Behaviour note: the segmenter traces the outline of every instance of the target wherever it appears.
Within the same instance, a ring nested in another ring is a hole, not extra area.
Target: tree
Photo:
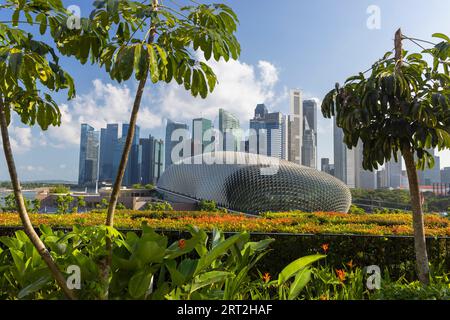
[[[32,200],[31,203],[33,207],[32,208],[32,212],[35,213],[39,213],[39,211],[41,207],[41,202],[40,200],[36,198],[37,199]]]
[[[125,205],[122,203],[118,203],[116,207],[117,210],[123,210],[127,209]]]
[[[80,28],[70,28],[66,22],[71,16],[62,14],[52,17],[41,17],[42,21],[48,21],[57,26],[57,30],[51,34],[61,54],[77,58],[83,64],[89,60],[93,63],[97,63],[104,68],[111,78],[119,83],[130,79],[134,75],[138,83],[129,123],[129,128],[121,159],[108,206],[106,225],[110,227],[114,226],[114,215],[135,132],[137,118],[145,88],[149,79],[154,83],[175,81],[196,96],[207,97],[208,93],[213,91],[217,83],[217,78],[210,66],[204,62],[214,58],[217,62],[222,58],[226,61],[239,58],[240,46],[235,36],[238,20],[232,9],[223,4],[202,4],[192,1],[193,5],[174,8],[161,4],[158,0],[136,1],[120,1],[98,0],[93,3],[95,7],[88,18],[80,18]],[[107,261],[105,268],[109,267],[112,261]],[[104,271],[105,278],[110,271]]]
[[[50,126],[58,126],[61,121],[61,116],[58,106],[51,96],[51,92],[68,89],[68,98],[72,98],[75,93],[72,77],[59,66],[59,59],[52,47],[42,41],[35,40],[32,34],[18,28],[19,19],[22,10],[28,3],[33,10],[25,13],[26,20],[31,26],[35,22],[30,12],[42,16],[54,9],[60,9],[61,5],[60,1],[32,2],[9,0],[0,6],[2,10],[13,8],[14,12],[12,16],[12,27],[7,23],[0,22],[0,73],[2,77],[0,84],[0,126],[4,153],[10,177],[19,214],[26,233],[35,247],[46,263],[55,279],[67,297],[74,298],[73,292],[67,288],[66,281],[46,247],[35,231],[30,221],[17,172],[10,142],[8,129],[13,113],[17,114],[22,123],[31,126],[38,124],[44,131]]]
[[[215,201],[202,200],[198,203],[198,207],[200,211],[216,212],[219,211],[217,207],[217,205]]]
[[[429,266],[427,254],[423,214],[418,183],[417,168],[433,167],[434,159],[427,149],[436,148],[450,148],[450,82],[449,71],[450,39],[442,34],[434,34],[433,36],[444,40],[430,49],[424,49],[422,53],[407,54],[402,48],[402,39],[408,39],[398,30],[395,37],[395,56],[390,52],[372,66],[370,76],[366,78],[364,73],[348,78],[343,87],[337,86],[325,96],[322,106],[322,112],[326,118],[335,117],[336,124],[344,131],[344,143],[350,148],[356,147],[358,143],[363,143],[363,167],[367,170],[372,170],[392,159],[399,161],[397,154],[401,153],[405,161],[409,182],[412,208],[417,272],[420,281],[424,284],[429,283]],[[423,55],[430,55],[433,60],[433,66],[429,66]]]
[[[83,196],[79,196],[77,199],[78,207],[82,212],[84,208],[85,210],[86,208],[86,204],[85,197]]]
[[[83,64],[89,60],[93,63],[98,63],[110,75],[111,79],[122,82],[130,79],[134,73],[135,79],[139,82],[130,118],[127,137],[109,203],[106,224],[111,227],[114,223],[114,214],[135,132],[137,117],[148,78],[155,84],[162,81],[168,83],[175,81],[196,96],[207,97],[208,93],[213,91],[217,83],[217,79],[212,69],[203,60],[238,59],[240,52],[240,46],[235,36],[238,20],[236,15],[228,6],[221,4],[198,4],[176,8],[161,4],[158,0],[136,1],[112,1],[100,0],[95,2],[95,7],[88,18],[81,18],[79,29],[72,29],[63,24],[69,16],[54,17],[59,27],[53,35],[59,51],[64,55],[76,57]],[[203,58],[199,53],[203,51]]]
[[[61,214],[65,214],[69,212],[70,206],[74,200],[74,198],[69,194],[65,194],[67,195],[61,195],[57,196],[56,202],[57,206],[57,213]]]

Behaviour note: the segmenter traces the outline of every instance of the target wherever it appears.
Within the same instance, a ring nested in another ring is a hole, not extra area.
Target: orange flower
[[[327,253],[329,249],[329,244],[327,243],[325,243],[321,245],[321,247],[325,254],[326,253]]]
[[[346,278],[346,272],[344,270],[340,269],[336,269],[336,273],[338,278],[340,282],[344,282]]]
[[[353,269],[354,266],[353,261],[354,260],[350,260],[347,264],[347,266],[351,269]]]
[[[271,279],[271,277],[269,273],[265,273],[262,277],[262,280],[266,283],[268,283]]]
[[[183,239],[182,239],[178,241],[178,246],[180,249],[184,249],[186,245],[186,241]]]

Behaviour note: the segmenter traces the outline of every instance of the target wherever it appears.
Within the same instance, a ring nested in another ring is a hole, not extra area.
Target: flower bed
[[[193,225],[206,230],[217,228],[226,232],[245,231],[267,233],[325,234],[343,234],[387,236],[392,235],[411,236],[413,232],[412,227],[412,218],[410,214],[372,214],[354,215],[338,213],[327,213],[323,212],[313,213],[290,212],[286,213],[267,213],[258,218],[249,217],[244,215],[239,215],[222,213],[200,212],[166,211],[164,212],[123,210],[116,213],[115,226],[120,229],[138,229],[144,222],[155,229],[164,230],[185,230],[187,225]],[[106,216],[104,212],[93,212],[91,213],[59,215],[55,214],[30,214],[32,222],[35,226],[44,224],[54,227],[69,228],[75,224],[84,225],[98,225],[104,223]],[[450,237],[450,220],[433,214],[426,214],[425,219],[426,234],[431,237]],[[11,213],[0,213],[0,227],[8,227],[21,226],[19,215]]]

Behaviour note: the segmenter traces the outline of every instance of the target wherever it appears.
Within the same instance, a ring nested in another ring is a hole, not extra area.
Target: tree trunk
[[[412,207],[413,215],[413,222],[414,236],[416,260],[416,266],[420,282],[425,285],[429,285],[429,266],[427,253],[425,232],[424,223],[424,219],[422,209],[417,172],[413,154],[409,148],[403,148],[402,152],[405,162],[408,176]]]
[[[34,246],[49,268],[52,275],[60,287],[63,291],[67,298],[74,300],[75,296],[74,294],[67,286],[66,280],[58,268],[52,257],[33,227],[28,215],[21,189],[21,188],[17,173],[14,159],[9,138],[8,127],[6,115],[6,108],[1,97],[0,98],[0,121],[1,133],[3,145],[3,149],[9,172],[12,184],[18,210],[25,232]]]
[[[118,172],[116,177],[111,195],[108,207],[106,225],[112,227],[113,227],[114,223],[114,215],[120,193],[120,191],[127,165],[129,156],[132,146],[135,134],[136,124],[138,114],[142,98],[148,75],[148,70],[141,81],[140,80],[135,99],[130,119],[129,127],[125,144],[121,159],[119,166]]]

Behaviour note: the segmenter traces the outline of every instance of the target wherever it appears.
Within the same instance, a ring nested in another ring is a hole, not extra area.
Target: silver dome
[[[325,211],[330,212],[347,212],[351,203],[351,194],[349,189],[344,183],[332,176],[308,167],[301,166],[291,162],[261,155],[236,152],[215,152],[185,159],[167,168],[157,184],[157,188],[163,193],[167,191],[174,194],[198,200],[214,200],[219,206],[242,212],[255,214],[269,211],[278,212],[296,210],[307,212]]]

